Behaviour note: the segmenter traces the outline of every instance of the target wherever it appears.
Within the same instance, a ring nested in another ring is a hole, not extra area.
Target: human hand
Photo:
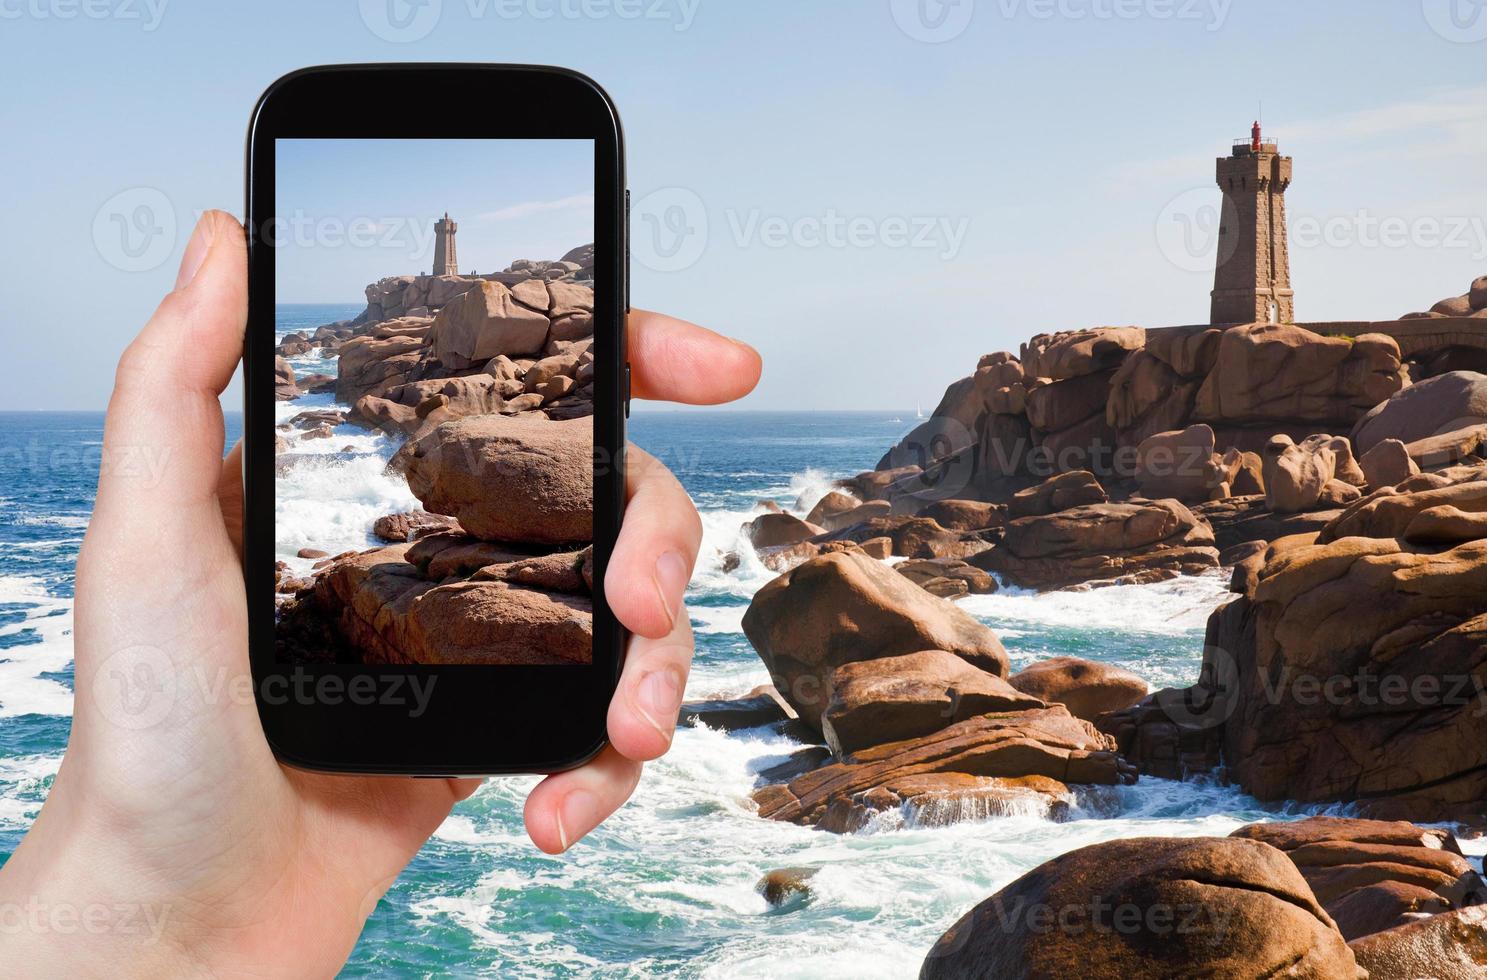
[[[239,451],[222,458],[224,427],[218,399],[240,359],[246,316],[246,260],[242,227],[225,212],[209,212],[200,220],[183,257],[177,284],[121,359],[107,418],[98,495],[77,570],[75,613],[75,707],[70,745],[43,809],[15,853],[0,871],[0,905],[96,912],[97,929],[60,931],[43,924],[8,936],[4,960],[42,976],[332,976],[343,964],[376,902],[455,804],[476,790],[479,780],[333,776],[280,767],[264,740],[252,694],[240,549],[242,490]],[[692,654],[691,631],[681,601],[700,542],[701,522],[677,480],[649,455],[630,450],[628,509],[604,584],[611,609],[634,636],[608,717],[610,746],[582,768],[546,777],[531,793],[524,812],[530,837],[546,852],[562,852],[623,804],[637,784],[642,764],[668,749]],[[666,316],[635,311],[628,326],[635,397],[698,403],[727,402],[752,390],[762,365],[752,348]],[[155,699],[138,711],[141,680]]]

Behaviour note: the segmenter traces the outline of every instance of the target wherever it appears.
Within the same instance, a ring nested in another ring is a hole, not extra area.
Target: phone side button
[[[630,364],[627,362],[625,366],[625,401],[624,414],[626,419],[630,418],[631,410],[631,377],[632,373]]]
[[[627,314],[631,312],[630,297],[630,276],[631,254],[630,242],[631,202],[631,191],[626,187],[625,192],[625,213],[623,234],[624,238],[624,309]]]

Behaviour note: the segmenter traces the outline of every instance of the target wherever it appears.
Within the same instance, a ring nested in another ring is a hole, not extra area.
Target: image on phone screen
[[[585,665],[593,663],[594,417],[594,143],[583,139],[277,139],[274,206],[275,452],[274,459],[275,657],[280,664]]]

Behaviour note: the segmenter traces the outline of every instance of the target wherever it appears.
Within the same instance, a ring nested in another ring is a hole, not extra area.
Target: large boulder
[[[1199,422],[1184,429],[1157,433],[1142,440],[1137,447],[1134,477],[1143,495],[1151,499],[1173,498],[1188,503],[1197,503],[1229,495],[1232,482],[1242,467],[1242,454],[1235,449],[1224,455],[1215,452],[1216,438],[1212,428]]]
[[[1287,853],[1348,941],[1412,922],[1419,917],[1487,903],[1487,888],[1449,831],[1406,823],[1332,817],[1312,817],[1294,822],[1251,824],[1236,830],[1231,836],[1264,842]]]
[[[547,341],[550,323],[549,317],[519,303],[506,286],[500,283],[482,280],[474,287],[454,298],[440,311],[433,324],[430,336],[434,354],[446,368],[457,370],[482,365],[498,355],[519,356],[535,354],[542,351]]]
[[[822,719],[822,732],[830,748],[839,758],[867,747],[926,735],[975,715],[1045,707],[1043,701],[1014,689],[1006,680],[978,668],[946,651],[929,650],[907,655],[847,663],[833,672],[830,682],[831,695]]]
[[[1104,327],[1090,329],[1038,335],[1022,345],[1021,361],[1026,377],[1065,380],[1115,369],[1133,352],[1141,349],[1145,345],[1146,331],[1139,327]]]
[[[1362,496],[1357,489],[1368,481],[1366,475],[1354,459],[1347,437],[1318,434],[1307,437],[1299,444],[1282,434],[1270,438],[1262,453],[1263,480],[1267,506],[1275,514],[1292,514],[1348,504]]]
[[[902,782],[946,775],[1017,780],[1035,777],[1060,783],[1111,786],[1134,782],[1135,772],[1115,754],[1111,740],[1060,706],[974,716],[924,736],[860,749],[844,759],[796,777],[788,783],[765,786],[752,794],[762,817],[837,830],[854,829],[866,814],[903,799]],[[1024,787],[1038,793],[1064,788],[1044,784]],[[921,793],[932,788],[921,783],[916,789]]]
[[[1042,516],[1021,518],[1008,523],[1002,543],[969,559],[973,565],[993,572],[1018,587],[1048,590],[1089,583],[1150,582],[1218,567],[1219,557],[1211,527],[1176,500],[1164,500],[1086,505]]]
[[[1365,452],[1359,460],[1359,464],[1365,476],[1367,488],[1371,490],[1394,486],[1418,474],[1421,469],[1410,454],[1406,445],[1397,439],[1382,439]]]
[[[552,421],[538,417],[481,415],[444,423],[402,449],[395,461],[404,467],[410,489],[427,510],[455,517],[469,534],[486,540],[561,543],[593,540],[593,428],[591,420]]]
[[[275,356],[275,394],[276,400],[289,400],[298,397],[300,393],[292,367],[283,356]]]
[[[1475,906],[1470,908],[1431,916],[1359,939],[1350,944],[1359,967],[1367,970],[1370,980],[1422,980],[1426,978],[1476,980],[1487,975],[1487,907]]]
[[[896,571],[930,593],[940,597],[953,599],[972,594],[990,594],[998,591],[999,586],[991,575],[958,558],[945,557],[941,558],[911,559],[893,566]]]
[[[1016,492],[1008,503],[1006,515],[1008,520],[1050,514],[1081,506],[1107,503],[1108,496],[1097,478],[1087,470],[1075,470],[1053,476],[1036,485]]]
[[[1236,839],[1133,838],[1089,846],[1062,855],[1024,875],[968,912],[931,948],[920,973],[921,980],[965,980],[987,978],[1083,978],[1087,980],[1162,980],[1177,976],[1232,980],[1282,976],[1323,980],[1364,977],[1345,942],[1296,869],[1281,852],[1263,843]]]
[[[758,549],[796,544],[824,533],[824,529],[787,513],[764,513],[743,526],[743,532],[750,542]]]
[[[948,530],[961,532],[1001,527],[1006,521],[1006,508],[1001,505],[970,500],[947,499],[934,502],[920,511],[919,516],[931,519]]]
[[[805,519],[809,523],[824,526],[826,520],[855,509],[860,503],[857,499],[841,491],[835,490],[827,493],[816,502]]]
[[[1293,325],[1257,324],[1226,329],[1220,339],[1214,367],[1195,396],[1194,419],[1219,425],[1328,424],[1350,425],[1379,403],[1399,391],[1406,382],[1400,371],[1399,344],[1384,334],[1367,334],[1354,339],[1323,336]]]
[[[1366,453],[1383,440],[1394,439],[1407,443],[1487,423],[1487,375],[1466,371],[1455,371],[1420,381],[1378,404],[1357,423],[1353,430],[1353,440],[1359,452]]]
[[[743,618],[742,629],[768,669],[777,688],[805,722],[819,729],[822,713],[829,697],[831,673],[846,663],[903,655],[926,650],[944,650],[991,674],[1005,676],[1009,669],[1007,655],[995,633],[949,602],[932,596],[880,562],[859,553],[835,553],[812,559],[781,575],[757,592]]]
[[[1010,677],[1009,682],[1015,689],[1047,703],[1062,703],[1076,717],[1093,722],[1105,714],[1126,708],[1146,697],[1149,687],[1146,681],[1132,672],[1112,664],[1095,662],[1072,657],[1052,657],[1032,664]]]

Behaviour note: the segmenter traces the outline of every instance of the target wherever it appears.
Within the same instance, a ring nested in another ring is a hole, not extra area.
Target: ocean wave
[[[1234,595],[1228,591],[1229,573],[1219,569],[1199,575],[1184,576],[1153,584],[1107,586],[1083,591],[1062,591],[1039,593],[1006,587],[991,595],[972,595],[957,601],[961,607],[995,629],[1002,624],[1021,624],[1146,634],[1179,635],[1202,629],[1212,611]]]
[[[0,626],[0,639],[15,637],[16,641],[0,648],[0,719],[29,714],[66,716],[72,713],[73,693],[66,685],[45,675],[63,672],[73,660],[73,618],[71,601],[50,595],[43,581],[32,576],[0,576],[0,604],[20,606],[24,616],[21,622]]]
[[[295,557],[299,549],[310,548],[333,554],[371,547],[378,543],[371,537],[371,528],[376,519],[386,514],[411,510],[420,506],[401,475],[386,473],[386,464],[393,448],[387,440],[378,434],[377,451],[358,454],[322,454],[293,464],[276,482],[275,517],[277,556],[302,575],[314,561]]]

